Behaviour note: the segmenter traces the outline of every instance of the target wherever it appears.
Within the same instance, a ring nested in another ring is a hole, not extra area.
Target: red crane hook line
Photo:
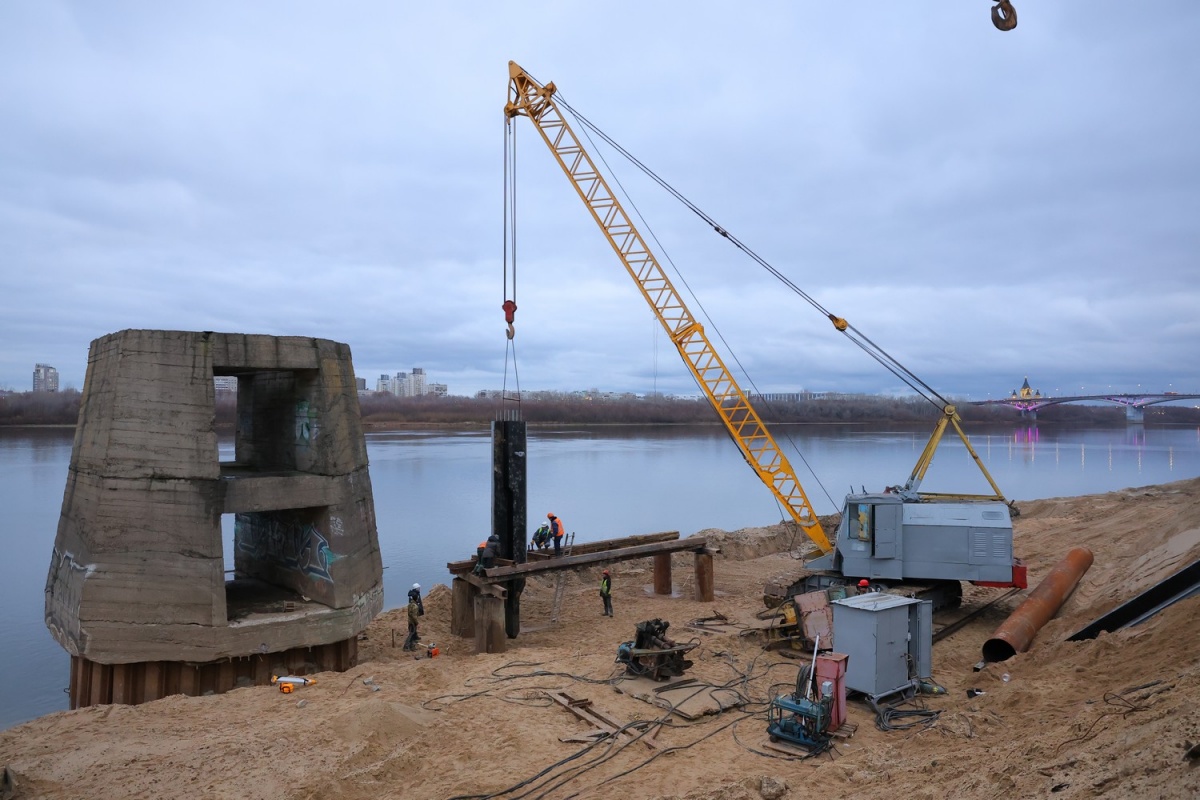
[[[515,331],[513,326],[515,313],[517,309],[517,305],[514,300],[508,299],[501,306],[505,313],[505,317],[507,324],[507,339],[514,339]]]
[[[994,26],[1001,31],[1008,31],[1014,29],[1017,25],[1017,14],[1010,0],[999,0],[997,4],[991,8],[991,15]]]

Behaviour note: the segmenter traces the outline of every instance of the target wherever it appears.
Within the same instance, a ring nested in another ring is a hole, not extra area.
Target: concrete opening
[[[331,605],[332,578],[329,565],[336,558],[331,549],[327,533],[330,529],[329,507],[317,507],[236,514],[234,529],[234,573],[226,583],[227,618],[233,620],[255,614],[288,613],[310,603]]]

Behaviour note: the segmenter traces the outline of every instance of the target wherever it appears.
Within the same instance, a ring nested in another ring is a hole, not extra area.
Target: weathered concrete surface
[[[337,642],[356,636],[382,608],[382,570],[370,480],[349,346],[328,340],[203,332],[125,330],[92,342],[71,463],[46,590],[46,624],[70,654],[105,664],[166,660],[202,661]],[[295,594],[299,612],[247,614],[227,602],[221,523],[223,513],[236,514],[233,561],[237,578],[255,579]],[[237,375],[239,383],[234,463],[220,464],[214,423],[214,375]]]

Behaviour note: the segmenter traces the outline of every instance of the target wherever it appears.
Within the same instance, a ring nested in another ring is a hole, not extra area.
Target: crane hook
[[[515,335],[514,325],[513,327],[515,312],[517,309],[517,305],[514,300],[508,299],[503,303],[502,308],[505,313],[505,317],[507,324],[507,329],[506,333],[509,340],[513,339]]]
[[[1017,14],[1010,0],[998,0],[997,4],[991,8],[991,12],[992,22],[997,29],[1003,31],[1009,31],[1013,29],[1017,26]]]

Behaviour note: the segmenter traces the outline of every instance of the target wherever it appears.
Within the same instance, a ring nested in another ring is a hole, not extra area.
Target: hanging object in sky
[[[1017,26],[1017,13],[1009,0],[1000,0],[991,10],[991,15],[994,26],[1001,31],[1009,31],[1013,29]]]

